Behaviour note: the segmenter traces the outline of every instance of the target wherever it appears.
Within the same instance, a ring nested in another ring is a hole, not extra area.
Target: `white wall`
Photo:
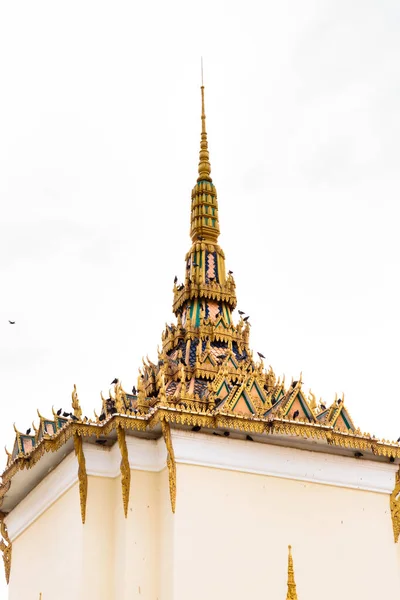
[[[175,520],[175,600],[195,600],[227,598],[238,600],[252,596],[267,597],[272,600],[283,600],[286,596],[287,562],[287,545],[292,544],[299,599],[310,600],[335,600],[339,597],[344,600],[398,597],[400,580],[392,529],[388,499],[386,495],[310,483],[194,466],[180,465],[178,469],[179,506]],[[199,570],[207,568],[205,577],[199,577]]]
[[[43,592],[43,600],[62,600],[81,599],[81,591],[83,562],[83,528],[81,521],[78,486],[74,485],[34,522],[13,542],[12,553],[12,562],[9,589],[9,600],[38,600],[39,592]]]
[[[394,544],[389,502],[396,466],[380,463],[178,431],[173,431],[172,436],[177,464],[177,492],[176,515],[171,512],[164,442],[128,439],[131,470],[131,491],[127,520],[123,514],[118,447],[110,450],[84,445],[89,476],[86,524],[82,527],[77,483],[61,494],[60,478],[70,485],[71,477],[66,474],[77,467],[71,455],[31,492],[7,518],[13,549],[9,600],[38,600],[40,590],[44,600],[196,600],[228,598],[242,600],[250,595],[279,600],[286,598],[287,546],[292,544],[299,600],[337,600],[339,595],[343,600],[387,598],[397,598],[400,584],[400,546]]]

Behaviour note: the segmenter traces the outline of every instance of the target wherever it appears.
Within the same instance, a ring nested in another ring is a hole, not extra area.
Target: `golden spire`
[[[208,145],[206,129],[206,117],[205,113],[204,90],[204,86],[202,81],[201,89],[202,109],[201,115],[202,125],[200,148],[198,170],[199,176],[197,181],[212,181],[210,175],[211,171],[211,167],[209,157]]]
[[[295,581],[294,576],[294,571],[293,560],[291,551],[291,547],[289,544],[288,548],[289,552],[288,557],[288,579],[287,584],[288,588],[287,595],[287,600],[298,600]]]
[[[203,241],[213,243],[217,243],[219,235],[219,226],[218,213],[217,192],[210,175],[211,171],[206,128],[206,121],[204,95],[204,86],[202,80],[201,91],[201,100],[202,104],[201,117],[202,124],[198,171],[197,183],[192,192],[191,229],[192,242]]]

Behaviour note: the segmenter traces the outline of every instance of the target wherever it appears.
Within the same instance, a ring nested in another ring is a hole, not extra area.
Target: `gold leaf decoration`
[[[9,582],[11,566],[12,544],[9,537],[7,527],[2,517],[0,524],[0,529],[2,538],[0,542],[0,550],[2,553],[4,565],[6,581],[8,585]]]
[[[130,483],[131,477],[129,461],[125,433],[124,429],[118,426],[117,431],[118,442],[121,454],[121,462],[120,464],[121,476],[122,494],[125,518],[127,518],[128,509],[130,492]]]
[[[87,493],[87,482],[86,463],[84,454],[83,449],[82,438],[79,434],[74,434],[74,444],[75,454],[77,458],[78,462],[78,473],[79,489],[81,512],[82,524],[85,524],[86,513]]]
[[[287,600],[298,600],[294,575],[294,571],[293,560],[291,551],[291,547],[289,544],[288,548],[289,552],[288,557],[288,577],[287,584],[288,588],[287,595]]]
[[[390,497],[390,505],[393,528],[394,538],[395,543],[397,543],[399,539],[400,531],[400,472],[396,472],[396,478],[395,487]]]
[[[167,464],[169,476],[169,480],[170,496],[172,512],[175,513],[176,499],[176,468],[174,452],[172,444],[171,432],[169,423],[163,420],[161,423],[162,431],[167,450]]]

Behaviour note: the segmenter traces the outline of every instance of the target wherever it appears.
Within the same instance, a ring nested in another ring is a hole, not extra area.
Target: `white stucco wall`
[[[9,600],[38,600],[40,591],[43,595],[43,599],[66,600],[73,598],[80,599],[81,595],[84,544],[83,539],[83,528],[81,522],[78,486],[74,485],[35,521],[13,542],[12,553],[12,564],[9,588]]]
[[[175,516],[171,511],[164,441],[128,439],[128,446],[131,469],[131,491],[127,520],[123,514],[118,446],[109,451],[84,444],[88,474],[88,494],[86,524],[82,526],[77,482],[62,493],[61,480],[71,485],[70,474],[76,470],[75,457],[70,455],[18,505],[7,518],[13,549],[9,600],[37,600],[41,591],[45,600],[199,600],[242,599],[251,596],[280,600],[286,598],[287,546],[292,544],[299,600],[348,600],[398,597],[400,586],[400,546],[394,544],[389,502],[396,467],[392,465],[197,434],[173,431],[172,436],[177,466],[177,499]],[[51,492],[57,488],[56,497],[52,500]]]
[[[286,596],[287,564],[287,545],[292,544],[299,600],[342,600],[388,598],[399,597],[400,582],[387,495],[264,476],[185,465],[178,465],[179,506],[175,518],[175,559],[174,566],[175,588],[174,600],[195,600],[227,598],[235,600],[251,597],[264,597],[274,600],[284,600]],[[206,575],[198,577],[201,564],[206,568]]]

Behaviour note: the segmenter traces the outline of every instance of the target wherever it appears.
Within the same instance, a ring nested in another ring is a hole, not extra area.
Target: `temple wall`
[[[88,492],[86,516],[86,521],[83,530],[83,556],[81,594],[80,598],[84,599],[93,598],[97,600],[107,600],[112,597],[115,570],[114,561],[115,534],[114,521],[114,510],[115,480],[92,476],[88,476]]]
[[[178,465],[178,502],[175,520],[175,568],[176,580],[174,600],[196,600],[226,598],[237,600],[253,596],[281,600],[286,598],[287,564],[287,545],[292,544],[298,596],[300,600],[338,600],[393,598],[398,597],[400,581],[398,558],[399,549],[394,543],[388,495],[259,475],[196,466]]]
[[[157,549],[159,521],[158,514],[159,505],[158,484],[159,473],[131,470],[131,492],[127,519],[125,519],[123,509],[120,476],[115,480],[113,517],[115,533],[115,552],[114,556],[115,574],[114,596],[108,596],[107,600],[114,597],[120,600],[127,600],[135,597],[145,600],[153,600],[157,597],[158,579],[158,553]]]
[[[251,596],[282,600],[286,597],[287,563],[287,545],[292,545],[299,600],[318,600],[396,598],[400,587],[400,544],[394,545],[389,500],[396,469],[394,465],[202,434],[172,430],[172,439],[176,461],[177,481],[176,513],[172,515],[164,440],[127,439],[131,472],[131,489],[127,520],[123,511],[118,444],[110,450],[84,444],[88,477],[88,494],[85,526],[81,521],[76,459],[71,453],[6,517],[13,545],[9,600],[38,600],[41,591],[45,600],[189,600],[220,599],[241,600]],[[56,486],[58,496],[51,502],[51,494]],[[63,481],[68,488],[61,493]]]
[[[78,485],[75,484],[53,504],[13,542],[12,553],[12,564],[9,588],[9,600],[38,600],[40,591],[43,595],[43,600],[71,600],[71,598],[81,599],[84,542],[80,511]]]

